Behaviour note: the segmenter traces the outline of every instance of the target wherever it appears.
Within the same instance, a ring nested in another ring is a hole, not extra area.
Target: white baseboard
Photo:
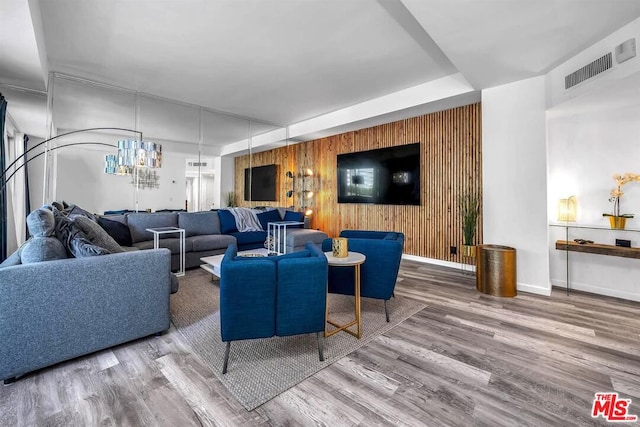
[[[402,258],[407,260],[437,265],[459,269],[464,269],[467,271],[475,271],[476,267],[473,265],[458,263],[454,262],[435,259],[417,256],[415,255],[403,254]]]
[[[591,293],[601,295],[619,298],[629,300],[640,302],[640,293],[636,292],[631,292],[619,290],[593,285],[570,281],[570,290],[577,290]],[[555,286],[566,289],[566,281],[558,280],[552,280],[552,285]]]
[[[467,271],[476,272],[476,266],[465,264],[429,258],[406,254],[402,254],[402,258],[408,260],[431,264],[460,269],[464,269]],[[531,285],[519,282],[517,285],[517,292],[526,292],[546,296],[551,296],[551,289],[546,287]]]
[[[546,288],[541,286],[532,285],[519,282],[517,284],[517,292],[526,292],[546,296],[551,296],[551,287]]]

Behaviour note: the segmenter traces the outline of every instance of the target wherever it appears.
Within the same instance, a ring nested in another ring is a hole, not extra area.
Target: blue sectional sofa
[[[307,243],[305,250],[279,256],[253,258],[237,256],[237,245],[229,245],[221,264],[220,295],[220,320],[222,341],[227,343],[223,369],[223,375],[227,370],[231,341],[312,333],[317,332],[319,360],[324,361],[322,334],[325,328],[326,306],[326,281],[328,268],[327,259],[315,244]]]
[[[366,256],[365,262],[361,267],[361,297],[375,298],[384,300],[386,319],[389,323],[389,318],[386,303],[393,295],[402,256],[404,241],[404,234],[399,232],[352,230],[343,230],[339,235],[348,239],[348,250],[361,253]],[[328,292],[335,293],[353,295],[354,291],[354,268],[330,267],[328,277]],[[332,239],[326,239],[322,244],[322,250],[326,252],[332,250]]]
[[[224,210],[218,211],[149,213],[128,213],[123,215],[107,216],[102,218],[102,223],[106,221],[117,222],[127,226],[131,241],[128,250],[145,249],[153,248],[153,235],[146,228],[169,227],[177,227],[185,229],[185,268],[198,267],[201,263],[200,258],[224,253],[231,243],[235,243],[240,251],[264,247],[264,243],[267,238],[267,230],[239,232],[231,214]],[[288,230],[286,246],[287,252],[292,252],[304,249],[304,245],[310,241],[319,245],[328,236],[323,232],[306,228]],[[162,235],[158,246],[170,249],[172,256],[172,270],[177,270],[179,266],[179,238],[177,234]],[[259,215],[261,226],[266,230],[268,222],[279,221],[288,218],[289,212],[282,207]]]

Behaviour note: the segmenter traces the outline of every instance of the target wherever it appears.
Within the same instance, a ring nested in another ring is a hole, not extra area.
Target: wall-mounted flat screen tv
[[[337,160],[338,203],[360,203],[406,205],[420,205],[421,201],[420,196],[420,142],[411,144],[338,155]]]
[[[277,187],[276,183],[277,171],[277,166],[276,164],[262,166],[249,168],[245,168],[244,179],[244,201],[277,201]]]

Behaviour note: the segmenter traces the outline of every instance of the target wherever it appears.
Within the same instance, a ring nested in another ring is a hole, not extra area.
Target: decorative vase
[[[625,229],[626,223],[626,217],[618,216],[609,216],[610,225],[611,229]]]
[[[344,258],[348,256],[348,245],[347,238],[332,238],[332,248],[333,256],[337,258]]]
[[[472,245],[462,245],[462,255],[466,257],[475,257],[476,253],[476,246]]]

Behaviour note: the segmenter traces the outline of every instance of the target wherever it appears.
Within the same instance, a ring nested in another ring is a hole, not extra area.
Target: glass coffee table
[[[220,269],[222,260],[225,254],[222,254],[199,258],[205,264],[201,264],[200,268],[210,273],[217,278],[221,277]],[[259,248],[256,249],[238,252],[238,256],[257,257],[268,256],[270,252],[267,249]]]

